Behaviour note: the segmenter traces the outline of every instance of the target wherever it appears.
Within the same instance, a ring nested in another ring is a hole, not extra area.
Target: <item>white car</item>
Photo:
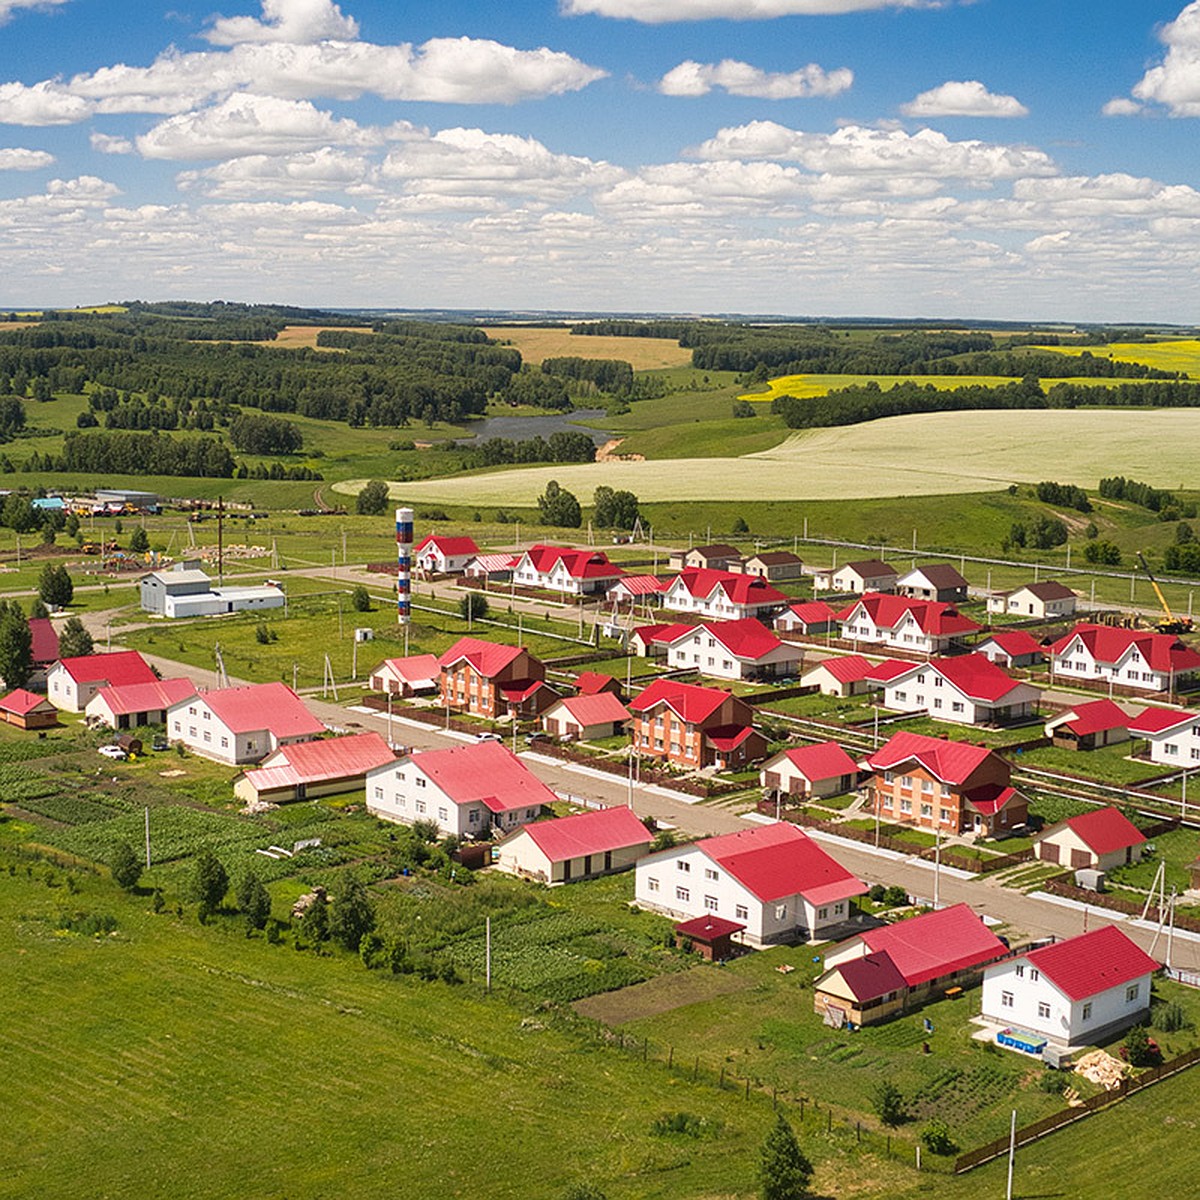
[[[108,758],[116,760],[124,760],[128,757],[125,750],[119,746],[115,745],[103,745],[98,748],[98,753]]]
[[[476,735],[476,741],[481,742],[502,742],[503,738],[499,734],[492,732],[481,732]]]

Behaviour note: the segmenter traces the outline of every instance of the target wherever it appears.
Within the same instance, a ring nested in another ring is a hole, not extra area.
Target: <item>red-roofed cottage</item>
[[[1169,691],[1194,678],[1200,671],[1200,654],[1174,635],[1081,623],[1050,647],[1052,659],[1052,677],[1082,680],[1107,685],[1113,683],[1145,691]]]
[[[1118,809],[1106,807],[1089,811],[1049,826],[1034,838],[1034,854],[1043,861],[1060,864],[1073,870],[1086,869],[1109,870],[1117,866],[1139,861],[1146,838]]]
[[[480,553],[474,540],[467,536],[450,536],[430,534],[413,551],[414,561],[419,569],[432,574],[461,574],[468,563]]]
[[[577,695],[591,695],[603,692],[609,692],[621,699],[624,695],[621,683],[613,676],[602,672],[582,671],[576,677],[575,684]]]
[[[812,636],[837,631],[838,624],[835,610],[826,602],[818,600],[792,602],[774,621],[774,627],[777,632]]]
[[[1151,980],[1160,965],[1116,926],[1106,925],[1079,936],[1033,950],[985,969],[981,1010],[985,1019],[1039,1035],[1060,1048],[1094,1045],[1145,1019],[1151,1003]]]
[[[326,728],[308,709],[293,689],[280,682],[211,690],[172,705],[167,712],[168,737],[204,756],[235,764],[258,762],[282,745],[310,740],[325,732]]]
[[[670,668],[696,671],[702,675],[729,680],[759,680],[795,674],[802,654],[795,646],[783,642],[757,619],[747,618],[733,621],[711,621],[690,629],[668,645],[667,661]]]
[[[825,954],[825,973],[814,982],[814,1009],[837,1027],[847,1020],[857,1025],[872,1024],[942,994],[946,988],[968,986],[978,981],[984,966],[1006,956],[1008,949],[967,903],[962,903],[868,931],[843,942]]]
[[[40,618],[30,617],[27,622],[30,630],[33,670],[27,682],[40,688],[45,685],[48,670],[60,657],[59,641],[58,634],[49,618]]]
[[[652,836],[632,810],[626,807],[614,807],[528,824],[507,837],[497,848],[499,870],[545,884],[567,883],[631,869],[637,860],[649,852]]]
[[[476,715],[494,719],[509,713],[511,706],[521,707],[536,690],[532,685],[544,681],[545,669],[542,663],[525,649],[464,636],[440,656],[440,704]]]
[[[544,545],[534,545],[522,554],[514,570],[514,582],[520,586],[544,589],[570,595],[583,595],[606,591],[625,574],[623,569],[612,563],[603,551]]]
[[[842,639],[856,643],[880,644],[923,654],[939,654],[962,642],[966,635],[977,632],[981,626],[958,612],[952,604],[879,593],[868,593],[838,613]]]
[[[1045,732],[1055,746],[1076,750],[1088,750],[1129,740],[1131,718],[1118,704],[1106,698],[1076,705],[1045,723]]]
[[[683,623],[652,625],[635,628],[630,636],[629,645],[632,652],[642,657],[658,657],[666,655],[671,644],[676,639],[687,635],[695,626]]]
[[[1026,822],[1028,799],[1010,785],[1010,764],[987,747],[908,732],[899,732],[866,759],[863,766],[874,773],[870,783],[870,805],[884,819],[952,834],[974,833],[994,836]]]
[[[285,803],[362,788],[369,770],[395,761],[396,755],[381,736],[373,731],[358,734],[285,745],[268,755],[257,769],[245,772],[234,778],[234,794],[247,803],[260,802]]]
[[[616,695],[606,690],[588,695],[578,695],[557,700],[541,715],[542,727],[550,736],[570,740],[587,740],[610,737],[622,733],[631,719],[630,712]]]
[[[1040,643],[1025,630],[1010,630],[992,634],[975,646],[975,652],[1006,669],[1031,666],[1045,661],[1046,654]]]
[[[786,823],[773,823],[674,847],[638,860],[635,891],[637,904],[680,919],[710,915],[744,924],[743,941],[755,946],[820,937],[851,918],[850,898],[865,893],[867,886],[799,829]]]
[[[431,654],[420,654],[403,657],[386,659],[370,672],[369,681],[370,690],[400,697],[431,693],[439,688],[441,675],[441,666],[437,657]]]
[[[734,620],[753,617],[766,618],[786,603],[788,598],[764,579],[758,577],[702,568],[687,568],[667,585],[662,594],[662,603],[664,608],[698,615],[719,620]]]
[[[788,796],[813,797],[837,795],[850,791],[856,786],[859,775],[859,766],[840,746],[832,741],[785,749],[767,760],[760,771],[760,783],[763,788]]]
[[[441,835],[478,838],[488,837],[493,827],[505,833],[537,818],[558,797],[500,742],[481,742],[413,754],[369,771],[366,780],[367,810],[384,819],[410,825],[419,820],[435,822]]]
[[[743,766],[765,755],[768,743],[765,737],[752,727],[753,711],[745,702],[728,692],[659,678],[630,702],[629,707],[633,715],[633,744],[642,755],[666,760],[677,766],[695,769],[714,765],[723,769]]]
[[[1192,770],[1200,761],[1200,712],[1154,707],[1149,707],[1128,722],[1131,735],[1147,738],[1149,756],[1152,762]]]
[[[174,678],[143,683],[103,687],[87,704],[85,711],[87,721],[119,730],[131,729],[140,726],[166,724],[168,711],[171,706],[198,694],[192,681],[182,678]]]
[[[902,712],[927,712],[933,719],[968,725],[988,725],[1005,724],[1026,719],[1034,713],[1041,693],[1037,687],[1014,680],[1000,667],[981,655],[972,654],[954,658],[934,659],[913,666],[884,683],[883,707]]]
[[[20,728],[29,730],[50,728],[58,725],[58,710],[47,698],[24,689],[15,689],[0,699],[0,720]]]
[[[868,659],[860,655],[849,655],[828,658],[807,669],[800,680],[804,686],[817,688],[821,694],[843,698],[866,692],[876,686],[872,673],[873,665]]]
[[[99,654],[61,659],[50,668],[47,678],[47,694],[52,703],[59,709],[72,712],[83,712],[90,701],[102,687],[154,682],[157,678],[152,669],[137,651],[122,651],[106,654]]]

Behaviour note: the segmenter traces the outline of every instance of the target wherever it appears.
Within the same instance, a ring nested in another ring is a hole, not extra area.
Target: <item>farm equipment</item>
[[[1160,633],[1176,634],[1189,633],[1194,629],[1194,623],[1191,617],[1176,617],[1170,608],[1159,584],[1151,571],[1142,551],[1137,551],[1137,557],[1141,567],[1149,579],[1165,616],[1155,623],[1155,627]]]

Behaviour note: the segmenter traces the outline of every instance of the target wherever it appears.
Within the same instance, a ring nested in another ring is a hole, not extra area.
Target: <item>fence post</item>
[[[725,1075],[726,1069],[724,1065],[722,1065],[720,1075],[718,1088],[723,1089],[724,1085]]]
[[[673,1067],[673,1045],[669,1047],[668,1065],[669,1069]]]
[[[745,1083],[745,1099],[749,1100],[750,1088],[750,1081],[747,1076]]]

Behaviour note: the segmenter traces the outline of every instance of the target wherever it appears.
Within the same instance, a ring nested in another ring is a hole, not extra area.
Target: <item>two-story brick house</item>
[[[722,768],[739,767],[765,756],[768,746],[767,739],[752,727],[753,710],[741,699],[725,691],[659,679],[641,692],[629,705],[633,718],[633,745],[641,755],[665,760],[676,766],[695,769],[715,765]]]
[[[543,690],[532,686],[545,680],[545,666],[525,649],[464,636],[439,657],[439,697],[441,705],[493,720],[508,713],[511,707],[520,707],[533,693]],[[551,696],[547,702],[552,703],[558,696]]]

